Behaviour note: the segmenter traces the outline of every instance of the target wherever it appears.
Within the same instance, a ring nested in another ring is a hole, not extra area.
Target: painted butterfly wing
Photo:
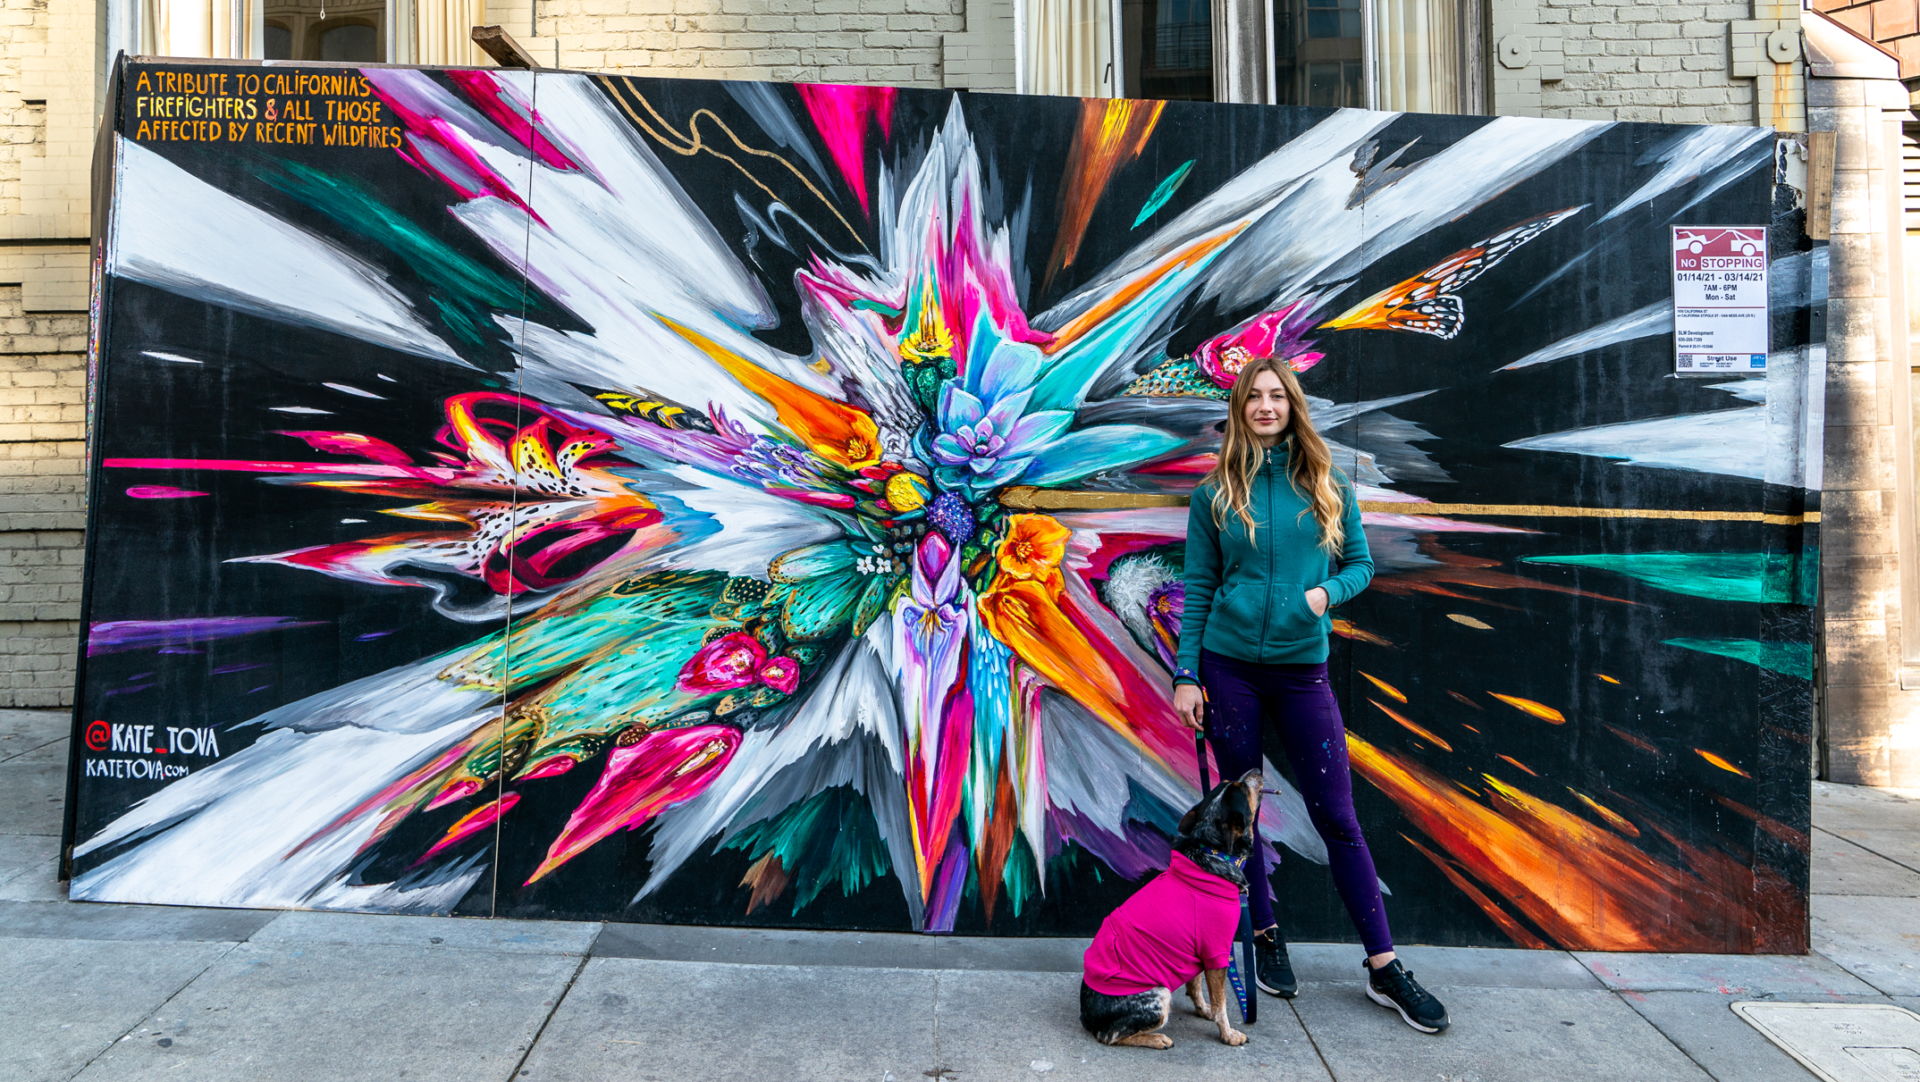
[[[1436,283],[1438,295],[1452,293],[1493,267],[1517,249],[1583,208],[1570,208],[1529,219],[1492,236],[1457,254],[1427,274],[1432,275],[1445,270]]]
[[[1401,285],[1403,296],[1390,298],[1389,304],[1414,302],[1452,294],[1496,265],[1517,249],[1582,208],[1570,208],[1524,221],[1456,253]]]
[[[1449,340],[1458,334],[1464,321],[1464,309],[1454,294],[1523,245],[1583,209],[1583,205],[1548,213],[1519,223],[1454,254],[1417,275],[1374,295],[1321,327],[1332,330],[1374,328],[1426,333]]]
[[[1386,329],[1427,334],[1446,340],[1453,339],[1464,325],[1464,302],[1457,296],[1444,294],[1390,309],[1383,318]]]
[[[1488,265],[1485,260],[1486,250],[1482,245],[1453,254],[1448,259],[1403,283],[1389,299],[1389,309],[1395,308],[1449,294],[1484,271]]]

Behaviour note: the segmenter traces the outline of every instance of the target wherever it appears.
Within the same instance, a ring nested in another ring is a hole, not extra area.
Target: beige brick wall
[[[95,6],[92,0],[26,0],[37,9],[23,39],[7,51],[11,70],[0,87],[0,100],[16,94],[26,103],[41,102],[38,132],[20,161],[19,204],[0,218],[0,239],[71,240],[89,235],[90,163],[98,117],[95,100]]]
[[[1751,18],[1752,8],[1747,2],[1680,5],[1584,0],[1543,0],[1540,21],[1561,27],[1564,78],[1542,86],[1542,115],[1565,118],[1655,122],[1753,124],[1756,120],[1756,92],[1753,79],[1735,79],[1731,73],[1729,22]]]
[[[1798,58],[1798,6],[1760,1],[1679,4],[1624,0],[1489,0],[1493,59],[1490,65],[1492,111],[1500,114],[1617,121],[1760,124],[1786,131],[1805,131],[1804,63]],[[1768,52],[1768,35],[1778,32],[1795,45],[1786,61]]]
[[[0,0],[0,431],[0,706],[58,706],[71,703],[81,577],[86,308],[87,161],[93,118],[93,6],[90,0]]]
[[[945,86],[977,90],[1011,92],[1016,84],[1015,8],[1013,0],[971,0],[966,5],[966,33],[948,34],[944,40],[942,74]]]
[[[949,85],[943,72],[945,38],[967,32],[967,0],[542,0],[539,6],[539,40],[557,43],[559,64],[564,67],[653,76],[865,83],[929,87]]]
[[[71,703],[81,587],[83,466],[86,315],[25,311],[19,285],[0,285],[0,706],[59,706]]]
[[[47,31],[47,0],[0,0],[0,216],[19,215],[21,207],[21,176],[23,159],[42,153],[45,134],[45,103],[28,103],[23,96],[20,76],[24,57],[30,48],[44,47]]]

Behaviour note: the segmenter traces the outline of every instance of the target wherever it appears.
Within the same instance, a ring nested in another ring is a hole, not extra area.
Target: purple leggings
[[[1262,766],[1262,720],[1271,719],[1276,725],[1315,829],[1326,843],[1334,882],[1370,956],[1394,950],[1374,865],[1353,808],[1351,775],[1343,722],[1330,687],[1325,663],[1257,665],[1202,651],[1200,675],[1208,700],[1204,729],[1223,778],[1234,778]],[[1257,930],[1275,925],[1265,847],[1256,847],[1249,863],[1248,881],[1266,887],[1249,891],[1252,924]]]

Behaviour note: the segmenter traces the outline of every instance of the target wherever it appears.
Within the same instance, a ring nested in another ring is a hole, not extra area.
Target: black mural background
[[[1592,209],[1519,248],[1465,291],[1466,329],[1455,339],[1364,328],[1318,338],[1327,358],[1301,376],[1308,394],[1342,404],[1433,390],[1391,411],[1432,435],[1416,444],[1450,480],[1398,480],[1395,491],[1439,503],[1771,513],[1777,522],[1575,517],[1499,518],[1527,533],[1414,534],[1397,542],[1572,592],[1447,585],[1453,596],[1372,588],[1337,614],[1392,646],[1335,637],[1331,665],[1348,728],[1369,743],[1468,782],[1484,771],[1578,812],[1565,790],[1614,794],[1672,834],[1646,830],[1636,844],[1662,863],[1684,865],[1673,839],[1770,870],[1805,899],[1806,849],[1727,807],[1722,796],[1805,838],[1812,685],[1803,677],[1661,643],[1674,637],[1812,643],[1811,608],[1688,597],[1609,571],[1519,562],[1552,555],[1813,551],[1815,530],[1792,519],[1818,507],[1817,493],[1722,474],[1504,447],[1542,433],[1726,409],[1736,403],[1708,380],[1675,378],[1670,335],[1639,337],[1514,372],[1498,367],[1668,295],[1668,223],[1772,224],[1775,259],[1808,249],[1796,209],[1775,215],[1771,163],[1752,168],[1675,217],[1675,197],[1594,227],[1592,220],[1660,170],[1647,156],[1681,129],[1613,124],[1565,159],[1394,250],[1373,253],[1327,316],[1523,219],[1581,204]],[[240,470],[103,468],[103,460],[306,461],[324,458],[280,431],[318,428],[368,434],[426,461],[450,395],[518,387],[511,332],[500,324],[459,349],[465,368],[109,273],[101,311],[86,623],[274,616],[291,626],[225,638],[193,637],[82,658],[70,842],[91,838],[165,783],[80,776],[89,723],[214,726],[225,763],[264,734],[248,720],[336,687],[466,646],[506,622],[449,620],[420,586],[368,585],[293,567],[231,561],[387,532],[375,511],[401,503]],[[867,150],[868,175],[911,176],[950,109],[961,109],[985,173],[984,221],[1013,221],[1014,276],[1030,315],[1067,300],[1151,231],[1131,226],[1145,199],[1185,160],[1198,164],[1153,220],[1161,225],[1330,116],[1332,111],[1169,102],[1141,153],[1119,165],[1098,198],[1074,261],[1047,281],[1046,261],[1061,223],[1078,100],[901,90],[893,100],[890,135]],[[749,912],[751,854],[708,844],[641,903],[629,903],[651,873],[652,827],[615,833],[530,887],[523,883],[596,781],[595,769],[520,784],[521,800],[485,852],[490,865],[453,909],[462,914],[898,930],[913,923],[898,887],[885,877],[850,897],[830,888],[795,913],[790,896]],[[354,182],[449,248],[523,291],[522,317],[565,331],[593,329],[460,226],[448,186],[391,151],[145,141],[140,145],[195,177],[373,264],[444,341],[457,341],[432,276],[266,180],[290,161]],[[1408,840],[1434,847],[1378,787],[1356,778],[1355,796],[1402,941],[1470,946],[1515,941]],[[682,155],[651,149],[779,311],[755,337],[790,354],[813,348],[790,281],[830,246],[790,229],[791,252],[740,213],[741,172],[711,154]],[[1138,885],[1073,847],[1049,864],[1044,896],[987,919],[972,881],[952,929],[966,934],[1083,935]],[[1354,940],[1325,868],[1287,852],[1275,881],[1290,939]],[[347,881],[372,885],[401,878],[473,803],[416,811],[354,863]],[[628,79],[676,130],[706,111],[744,139],[770,146],[751,115],[719,83]],[[1418,164],[1491,122],[1488,118],[1407,115],[1378,133],[1381,147],[1413,146],[1400,165]],[[1262,309],[1182,302],[1165,353],[1177,358]],[[1397,687],[1454,749],[1441,755],[1376,708],[1362,670]],[[1774,312],[1775,353],[1814,337],[1805,307]],[[1553,726],[1487,698],[1490,691],[1555,705],[1568,720]],[[773,88],[824,157],[831,151],[794,87]],[[884,245],[877,222],[858,214],[842,178],[838,203],[870,251]],[[1774,950],[1804,942],[1804,908],[1761,937]],[[793,207],[808,205],[793,172],[767,171],[767,184]],[[131,484],[175,486],[207,495],[161,500],[127,495]],[[77,858],[79,875],[139,846],[134,841]],[[122,138],[132,137],[128,86],[138,67],[119,72]],[[442,574],[453,596],[484,599],[484,583]],[[146,224],[109,213],[104,243]],[[1607,724],[1642,735],[1661,750],[1652,754],[1608,733]],[[1691,749],[1715,749],[1752,776],[1717,768]],[[1328,434],[1362,443],[1371,413]],[[1595,253],[1537,292],[1528,291],[1597,243]],[[823,217],[812,224],[835,248],[850,247]],[[381,392],[382,401],[328,389],[329,382]],[[279,414],[274,406],[325,408],[326,417]],[[202,363],[156,362],[155,351]]]

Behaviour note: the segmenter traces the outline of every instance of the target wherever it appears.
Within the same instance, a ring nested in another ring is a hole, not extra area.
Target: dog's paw
[[[1210,1005],[1195,1003],[1192,1009],[1192,1014],[1197,1017],[1211,1021],[1214,1017],[1214,1013]]]
[[[1144,1035],[1143,1045],[1150,1048],[1163,1050],[1173,1047],[1174,1041],[1169,1035],[1159,1033]]]
[[[1245,1033],[1236,1030],[1228,1029],[1221,1035],[1222,1042],[1230,1046],[1240,1046],[1246,1044],[1249,1038]]]

